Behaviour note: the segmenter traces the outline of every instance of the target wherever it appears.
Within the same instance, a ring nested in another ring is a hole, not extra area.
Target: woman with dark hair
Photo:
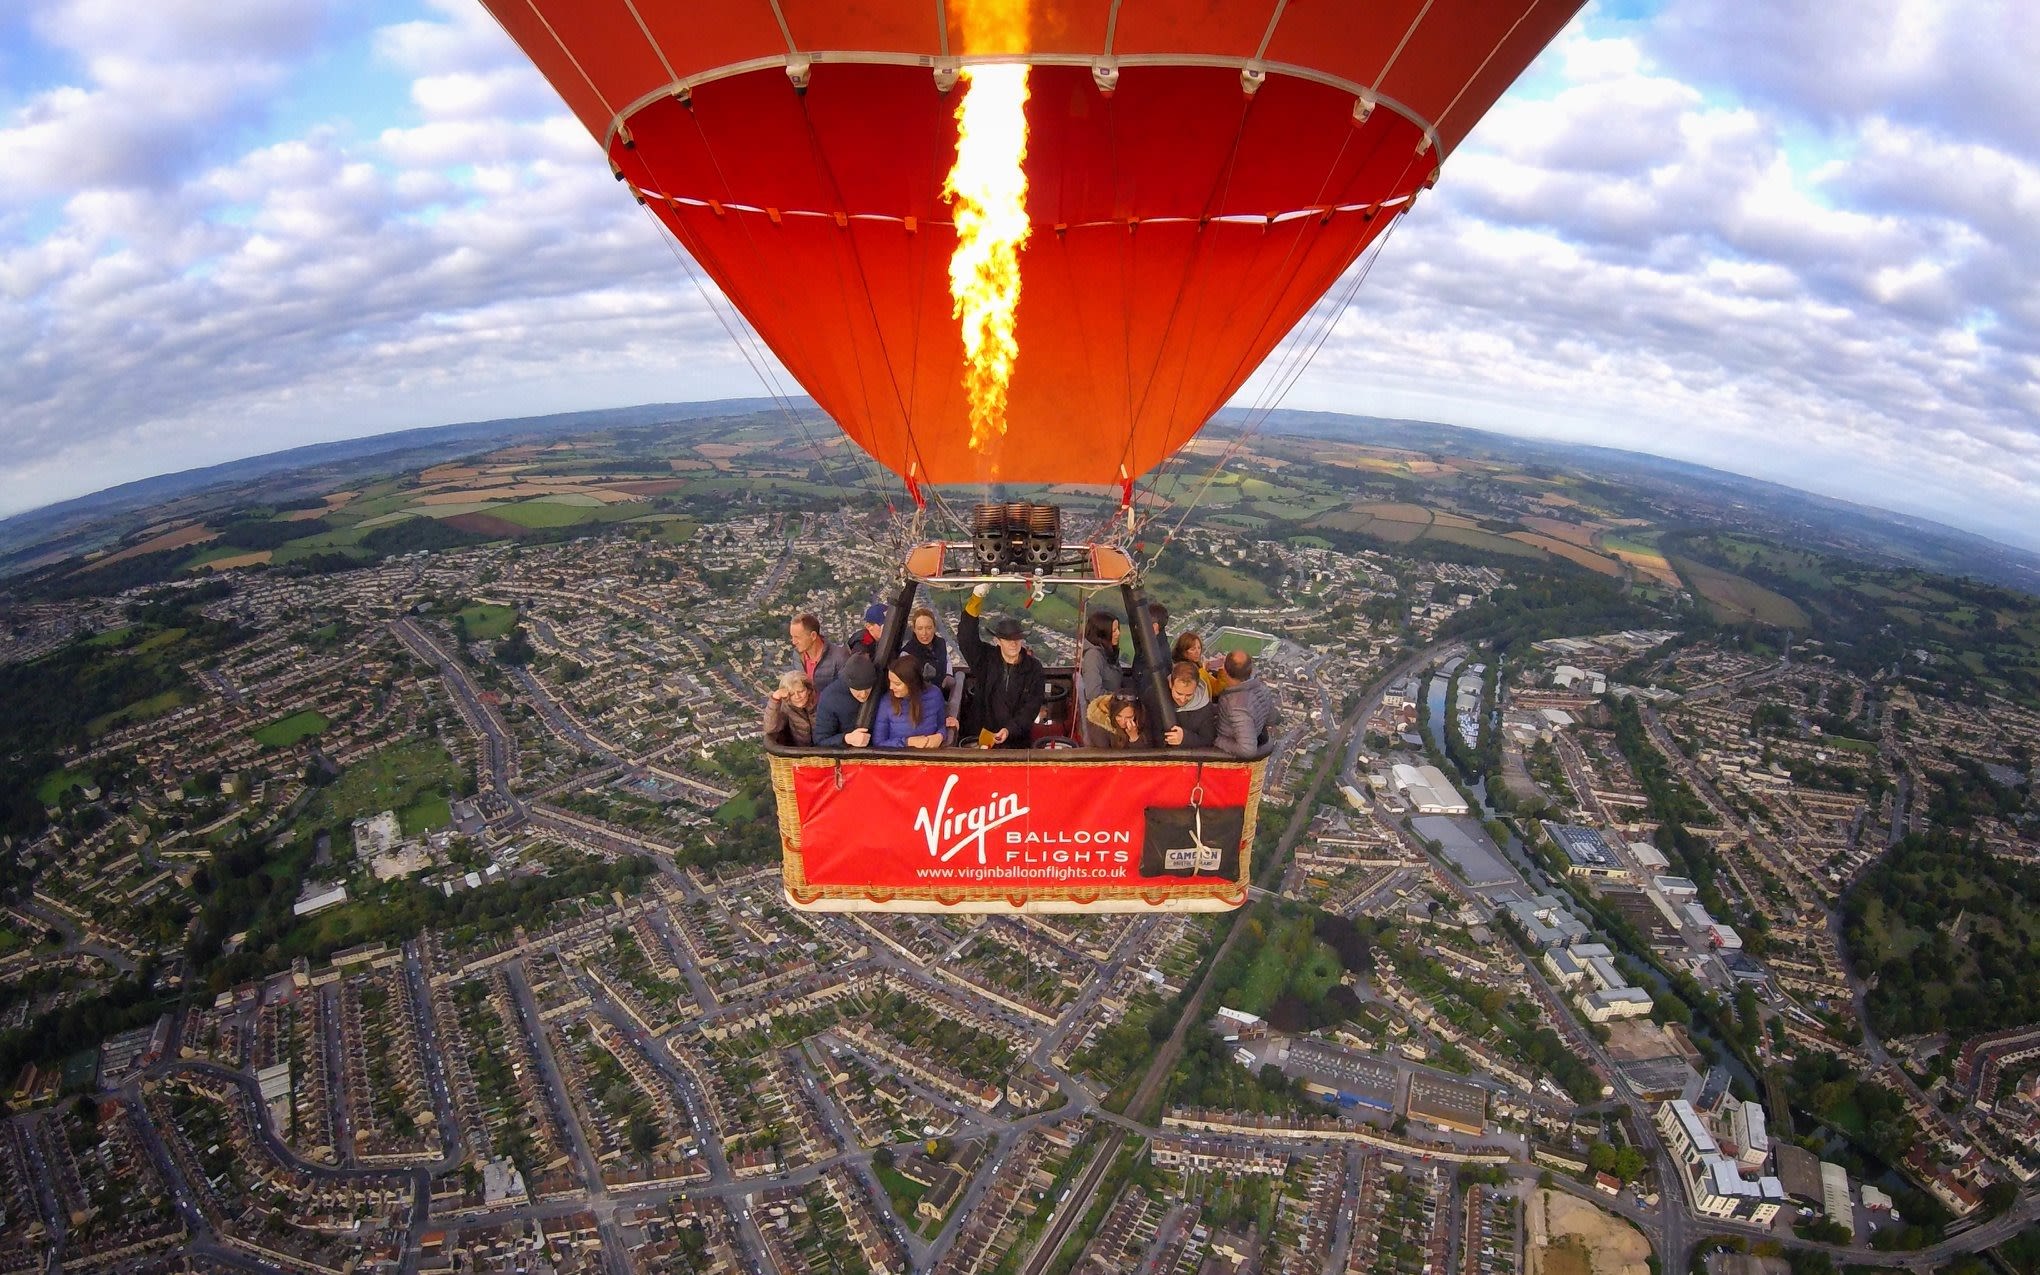
[[[1095,698],[1087,707],[1086,720],[1093,746],[1114,749],[1142,749],[1156,747],[1159,743],[1149,733],[1146,707],[1136,695],[1120,692]]]
[[[944,704],[939,687],[925,685],[920,660],[912,655],[900,655],[888,668],[889,692],[880,705],[872,729],[872,746],[878,748],[940,748],[944,742]]]
[[[1125,675],[1119,663],[1121,628],[1119,617],[1110,610],[1090,611],[1083,631],[1079,664],[1079,689],[1082,702],[1088,705],[1098,697],[1120,691],[1125,686]]]

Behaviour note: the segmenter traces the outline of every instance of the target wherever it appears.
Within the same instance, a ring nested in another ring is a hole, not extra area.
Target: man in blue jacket
[[[876,667],[868,656],[858,653],[845,660],[842,675],[831,682],[821,694],[814,713],[813,740],[816,747],[842,747],[861,748],[869,745],[871,737],[870,729],[855,729],[861,707],[871,696],[878,680]]]

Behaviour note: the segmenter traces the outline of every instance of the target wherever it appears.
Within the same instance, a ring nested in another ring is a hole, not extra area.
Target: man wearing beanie
[[[843,675],[832,682],[821,694],[814,713],[813,731],[814,746],[865,748],[870,742],[870,730],[855,728],[861,707],[870,697],[878,681],[877,667],[868,655],[860,652],[851,655],[845,664]]]
[[[849,641],[851,652],[864,654],[876,663],[879,656],[878,646],[883,630],[887,609],[883,603],[874,602],[865,609],[863,616],[863,630]]]

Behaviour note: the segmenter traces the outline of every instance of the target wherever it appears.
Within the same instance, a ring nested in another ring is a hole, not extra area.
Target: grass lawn
[[[514,607],[478,604],[463,609],[458,614],[471,640],[494,641],[508,637],[517,622],[518,614]]]
[[[332,723],[324,715],[312,710],[305,710],[290,715],[250,732],[253,739],[265,748],[286,748],[303,739],[323,732]]]
[[[714,820],[727,826],[735,826],[756,820],[758,816],[756,804],[748,796],[740,794],[726,802],[714,812]]]
[[[410,804],[399,811],[400,824],[405,835],[413,837],[452,825],[452,815],[448,798],[440,792],[421,792]]]
[[[86,772],[60,769],[43,778],[37,789],[37,798],[45,807],[57,805],[65,791],[92,782],[92,775]]]
[[[96,648],[102,648],[118,646],[122,644],[135,634],[135,625],[122,625],[99,633],[86,640],[86,646]]]
[[[895,1210],[904,1219],[916,1219],[918,1203],[925,1193],[925,1188],[904,1177],[895,1168],[874,1163],[873,1168],[876,1176],[888,1194]]]

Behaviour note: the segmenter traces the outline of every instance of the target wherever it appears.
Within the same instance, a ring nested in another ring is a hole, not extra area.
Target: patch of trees
[[[1932,773],[1933,786],[1928,792],[1928,819],[1932,824],[1955,829],[1971,829],[1979,818],[1995,818],[2016,822],[2025,810],[2029,794],[2026,788],[2005,785],[1995,780],[1981,763],[1969,757],[1957,754],[1948,757],[1952,768]]]
[[[278,521],[265,517],[237,517],[220,525],[220,536],[213,544],[253,551],[272,550],[292,540],[323,534],[335,529],[323,519],[292,521]]]
[[[1831,1054],[1804,1052],[1795,1058],[1786,1074],[1786,1088],[1792,1105],[1843,1131],[1888,1164],[1897,1164],[1916,1143],[1920,1134],[1900,1093],[1865,1077]]]
[[[1282,1078],[1279,1069],[1265,1068],[1255,1071],[1239,1066],[1229,1046],[1213,1032],[1192,1030],[1185,1035],[1183,1051],[1167,1083],[1165,1100],[1168,1104],[1269,1115],[1285,1115],[1309,1109],[1299,1085]]]
[[[1437,638],[1470,637],[1491,641],[1503,647],[1571,635],[1649,626],[1663,622],[1665,614],[1634,599],[1606,577],[1569,566],[1554,575],[1523,578],[1520,560],[1506,563],[1513,582],[1439,625]]]
[[[181,565],[192,556],[189,548],[156,551],[85,570],[81,559],[73,559],[10,586],[19,597],[61,600],[110,595],[171,579]]]
[[[1845,942],[1860,975],[1877,979],[1867,998],[1869,1017],[1881,1035],[1902,1035],[1946,1031],[1960,1038],[2040,1020],[2040,868],[2000,859],[1952,833],[1936,831],[1903,839],[1859,883],[1843,903]],[[1919,937],[1901,947],[1892,937],[1909,932]],[[1959,915],[1965,930],[1959,942],[1951,932]]]
[[[28,1063],[47,1064],[97,1044],[107,1036],[152,1022],[171,1004],[152,990],[153,966],[147,963],[136,973],[116,983],[104,993],[39,1015],[23,1026],[0,1035],[0,1074],[12,1076]]]
[[[634,896],[657,870],[650,857],[634,856],[613,861],[589,861],[540,877],[511,878],[447,896],[431,886],[409,881],[373,907],[358,909],[351,925],[336,931],[323,924],[323,917],[297,918],[288,916],[295,889],[271,897],[280,900],[282,930],[273,929],[277,919],[266,913],[243,951],[214,961],[207,977],[215,992],[273,971],[299,955],[318,962],[342,947],[378,940],[393,943],[405,941],[428,929],[449,931],[456,943],[464,944],[479,936],[502,933],[520,925],[530,930],[543,929],[552,906],[564,900],[619,891]]]
[[[323,551],[298,558],[283,569],[290,574],[303,575],[318,575],[335,574],[371,565],[370,560],[359,558],[338,551]]]
[[[1714,814],[1671,768],[1670,764],[1651,742],[1634,697],[1603,695],[1602,702],[1610,714],[1618,747],[1628,761],[1648,801],[1651,814],[1662,823],[1707,826],[1715,822]]]
[[[427,517],[414,517],[377,527],[363,535],[358,543],[363,548],[379,556],[396,556],[419,551],[437,552],[487,543],[491,537],[450,525],[446,520]]]

